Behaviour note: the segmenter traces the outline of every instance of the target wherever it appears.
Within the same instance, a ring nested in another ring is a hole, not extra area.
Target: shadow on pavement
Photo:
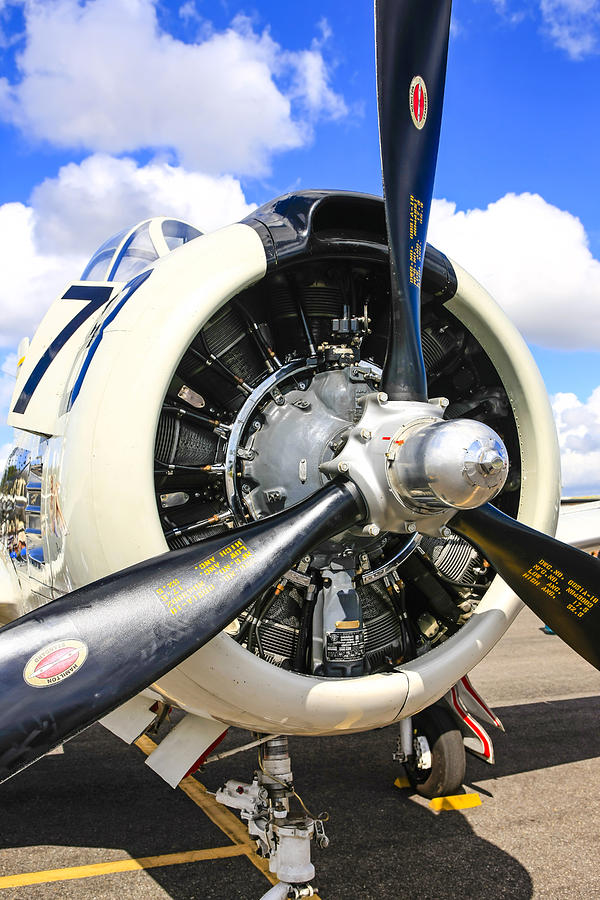
[[[399,897],[426,900],[442,897],[481,898],[532,897],[532,879],[518,860],[474,832],[465,816],[456,811],[437,815],[392,785],[399,769],[390,761],[397,728],[393,727],[374,732],[337,738],[290,739],[297,790],[313,813],[328,809],[332,818],[327,826],[331,847],[312,853],[317,870],[315,882],[325,900],[357,895],[366,900],[395,900]],[[121,743],[98,725],[66,745],[64,755],[49,757],[0,787],[0,840],[3,847],[32,848],[26,861],[19,852],[19,872],[114,859],[115,853],[92,851],[74,856],[55,853],[49,865],[45,852],[34,847],[116,848],[136,857],[229,844],[228,840],[181,791],[173,791],[145,766],[140,752]],[[255,900],[269,888],[265,879],[245,858],[153,869],[146,873],[174,900]],[[10,900],[80,897],[109,898],[122,895],[116,884],[126,885],[127,874],[83,882],[66,882],[29,887],[11,895]],[[228,776],[250,781],[255,761],[252,752],[209,767],[200,778],[213,791]],[[243,733],[237,732],[229,742],[239,743]]]
[[[600,696],[503,707],[497,711],[506,730],[505,735],[493,728],[492,736],[496,750],[496,764],[492,768],[471,756],[466,775],[475,781],[512,775],[570,763],[600,757],[600,731],[597,726],[600,719]]]

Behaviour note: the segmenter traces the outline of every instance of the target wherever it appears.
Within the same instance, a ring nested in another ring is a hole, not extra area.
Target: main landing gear
[[[463,736],[452,714],[441,705],[434,705],[412,717],[402,720],[398,751],[393,757],[403,763],[408,778],[413,789],[426,798],[431,798],[456,794],[460,789],[464,781],[466,769],[466,757]]]
[[[298,900],[316,895],[316,888],[311,884],[316,872],[311,857],[311,841],[323,850],[330,844],[324,826],[327,816],[311,814],[295,791],[287,736],[274,736],[263,741],[259,749],[258,766],[251,784],[229,779],[216,793],[216,801],[239,811],[241,818],[247,824],[250,837],[256,841],[259,855],[269,860],[269,869],[280,880],[261,900]],[[394,759],[404,765],[412,788],[422,796],[430,799],[459,793],[465,777],[467,750],[490,764],[494,762],[493,743],[478,718],[503,730],[501,723],[465,675],[438,703],[400,721],[400,731]]]
[[[456,794],[460,790],[465,778],[466,762],[466,751],[489,764],[495,761],[493,741],[483,724],[504,731],[502,723],[476,690],[466,674],[450,690],[442,700],[413,716],[401,720],[396,752],[392,755],[395,760],[403,764],[410,784],[418,793],[429,799]]]

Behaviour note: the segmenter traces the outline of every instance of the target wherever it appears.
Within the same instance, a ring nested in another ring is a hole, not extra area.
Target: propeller
[[[420,401],[427,399],[426,378],[420,336],[420,285],[441,125],[452,0],[422,0],[412,3],[401,0],[375,0],[376,60],[380,140],[391,275],[391,324],[381,386],[390,399]],[[450,524],[455,531],[477,546],[511,588],[566,642],[593,665],[600,669],[600,562],[586,554],[523,525],[487,503],[479,508],[458,510]]]
[[[209,641],[315,545],[351,526],[366,515],[360,494],[353,484],[330,483],[301,503],[277,515],[132,566],[57,599],[0,629],[0,781],[9,777],[144,689]]]
[[[382,380],[382,388],[391,400],[425,400],[427,396],[426,376],[420,338],[420,288],[441,124],[450,22],[451,0],[422,0],[412,3],[399,0],[375,0],[377,83],[380,141],[391,273],[391,338],[388,345]]]
[[[209,641],[304,555],[320,543],[358,523],[376,519],[376,511],[364,498],[372,488],[362,492],[350,481],[333,481],[293,508],[221,535],[140,563],[50,602],[0,630],[0,780],[11,776],[150,685]],[[422,416],[426,385],[419,326],[420,283],[440,128],[451,0],[376,0],[377,66],[381,146],[391,264],[392,308],[391,327],[382,385],[391,400],[415,401],[415,417]],[[518,595],[579,653],[600,669],[600,652],[598,648],[600,562],[505,516],[487,503],[476,509],[460,509],[450,523],[455,531],[476,545]],[[383,497],[406,513],[408,508],[390,492],[382,455],[380,472],[374,472],[372,497]],[[468,461],[477,479],[493,478],[494,458]],[[429,472],[417,452],[417,469],[434,485],[436,472]],[[456,481],[462,479],[463,461],[454,460]],[[447,430],[453,422],[439,422]]]
[[[595,667],[600,669],[600,562],[590,555],[541,533],[513,519],[488,503],[477,509],[459,511],[450,522],[450,527],[477,547],[516,594],[571,647]]]

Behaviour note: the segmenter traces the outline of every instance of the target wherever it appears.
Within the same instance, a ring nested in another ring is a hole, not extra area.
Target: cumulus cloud
[[[592,256],[583,224],[576,217],[548,203],[538,195],[525,193],[520,195],[508,194],[485,209],[458,211],[455,203],[440,199],[433,202],[428,238],[434,245],[457,261],[488,289],[529,341],[548,347],[579,349],[600,349],[600,262]]]
[[[8,353],[5,357],[0,366],[0,408],[3,409],[8,406],[13,393],[16,380],[17,364],[18,362],[16,353]]]
[[[0,284],[0,346],[15,346],[21,337],[32,334],[46,309],[66,283],[80,275],[85,260],[81,257],[40,252],[34,238],[35,210],[21,203],[9,203],[0,206],[0,269],[2,273]]]
[[[526,15],[525,11],[521,9],[516,11],[512,9],[508,0],[492,0],[492,3],[496,10],[502,18],[510,24],[514,25],[522,22]]]
[[[348,112],[343,98],[332,89],[322,47],[329,36],[326,26],[308,49],[290,52],[275,42],[267,29],[257,33],[248,18],[239,15],[223,33],[206,26],[198,43],[183,43],[159,27],[155,0],[33,0],[25,4],[26,38],[24,51],[16,58],[21,78],[14,84],[0,78],[0,115],[20,127],[26,135],[61,146],[118,154],[149,148],[171,149],[185,166],[212,174],[231,173],[258,176],[268,171],[272,154],[298,147],[311,140],[314,123],[321,118],[340,119]],[[188,19],[196,8],[189,3],[180,8]]]
[[[5,423],[8,413],[9,405],[14,391],[17,367],[17,357],[16,353],[10,353],[4,357],[0,365],[0,412],[1,424]],[[8,442],[0,445],[0,478],[4,470],[8,456],[9,456],[13,446],[13,442]],[[4,427],[0,433],[3,437],[7,435],[8,430]]]
[[[8,442],[0,446],[0,476],[4,471],[7,460],[14,446],[12,442]]]
[[[566,52],[570,58],[577,61],[596,53],[600,50],[600,0],[541,0],[523,7],[523,3],[516,0],[491,0],[492,4],[500,16],[509,24],[517,25],[527,18],[537,18],[541,31],[557,47]]]
[[[71,163],[60,169],[57,177],[44,180],[32,193],[31,204],[35,211],[35,239],[40,250],[63,254],[78,252],[88,255],[112,233],[153,215],[166,215],[184,219],[205,232],[240,219],[247,215],[254,207],[246,202],[240,183],[230,175],[213,176],[187,171],[183,168],[156,161],[140,167],[131,159],[120,159],[97,153],[79,164]]]
[[[597,52],[599,48],[600,28],[600,0],[540,0],[540,8],[544,29],[552,41],[573,59],[578,60]]]
[[[192,22],[201,23],[202,21],[202,17],[196,7],[194,0],[187,0],[179,7],[178,14],[181,19],[188,23]]]
[[[96,155],[83,161],[80,165],[70,164],[61,169],[56,178],[46,180],[34,190],[29,204],[9,203],[0,207],[0,346],[13,346],[25,335],[31,335],[48,306],[69,281],[77,279],[95,248],[112,234],[145,218],[156,215],[171,215],[189,221],[204,232],[244,217],[254,208],[246,202],[239,182],[230,176],[210,177],[157,161],[140,167],[132,160]]]
[[[600,386],[598,386],[584,403],[574,393],[559,393],[554,396],[552,404],[559,437],[561,453],[563,492],[570,495],[600,493]]]

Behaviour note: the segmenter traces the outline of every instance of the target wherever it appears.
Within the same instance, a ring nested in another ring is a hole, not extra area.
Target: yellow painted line
[[[465,809],[480,806],[482,802],[479,794],[475,793],[469,793],[458,795],[434,798],[430,801],[429,805],[431,809],[436,811]]]
[[[24,356],[18,361],[17,366],[18,369],[23,363],[26,357]]]
[[[246,855],[251,846],[247,842],[245,846],[240,844],[206,849],[124,860],[42,871],[0,877],[0,890],[43,883],[82,879],[117,873],[136,871],[159,867]]]
[[[411,786],[408,777],[404,776],[398,776],[394,782],[394,786],[400,789],[408,788]]]

